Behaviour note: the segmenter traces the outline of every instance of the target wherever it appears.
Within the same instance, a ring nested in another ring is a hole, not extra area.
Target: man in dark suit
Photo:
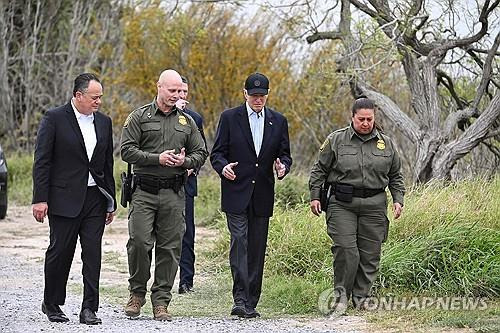
[[[40,124],[37,136],[33,169],[33,215],[38,222],[43,222],[48,215],[50,231],[50,242],[45,259],[45,286],[42,310],[51,322],[68,322],[68,318],[58,306],[65,303],[67,281],[78,237],[82,246],[83,276],[84,286],[82,308],[79,318],[81,323],[91,325],[100,324],[101,320],[96,317],[99,301],[99,281],[101,262],[101,242],[105,224],[111,223],[116,209],[115,186],[113,175],[113,147],[111,119],[98,111],[103,93],[101,83],[94,74],[84,73],[75,78],[73,92],[73,97],[69,103],[46,112]]]
[[[269,89],[269,79],[261,73],[255,73],[246,78],[244,94],[247,103],[225,111],[221,114],[210,159],[213,167],[221,177],[221,201],[222,211],[226,213],[228,226],[231,235],[230,254],[230,263],[233,281],[233,296],[234,302],[231,315],[248,318],[261,316],[255,309],[260,298],[269,220],[273,213],[274,197],[274,182],[273,167],[280,181],[289,171],[292,163],[290,152],[287,120],[284,116],[265,106]]]
[[[179,264],[180,269],[179,294],[181,294],[194,291],[193,285],[195,254],[194,249],[195,235],[194,212],[194,197],[197,196],[197,175],[199,170],[188,169],[188,179],[184,186],[185,190],[185,216],[186,230],[182,240],[182,249]],[[187,78],[182,77],[182,87],[180,95],[180,99],[176,102],[176,106],[184,113],[189,115],[195,122],[202,137],[206,144],[203,128],[203,119],[201,115],[194,111],[186,107],[188,103],[187,98],[189,90]]]

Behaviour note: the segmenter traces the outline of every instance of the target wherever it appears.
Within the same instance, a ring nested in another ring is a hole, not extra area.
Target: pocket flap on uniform
[[[355,155],[358,153],[358,149],[356,147],[352,146],[345,145],[341,145],[339,148],[338,153],[340,155]]]
[[[176,123],[174,127],[175,129],[175,130],[183,132],[187,134],[191,134],[191,126],[187,125],[177,124]]]
[[[380,156],[387,157],[391,156],[391,150],[387,149],[381,149],[375,148],[372,150],[372,154],[376,156]]]
[[[141,123],[141,129],[143,132],[150,131],[158,131],[161,129],[161,125],[160,122],[143,122],[145,123]]]

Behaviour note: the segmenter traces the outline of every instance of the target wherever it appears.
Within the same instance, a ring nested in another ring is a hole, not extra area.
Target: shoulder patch
[[[126,119],[123,126],[124,128],[128,128],[127,127],[131,119],[133,112],[129,114]]]
[[[323,143],[320,148],[320,151],[324,151],[322,150],[329,144],[329,140],[327,137]]]
[[[341,128],[336,130],[331,133],[332,134],[339,133],[347,131],[350,127],[348,125],[347,127]]]

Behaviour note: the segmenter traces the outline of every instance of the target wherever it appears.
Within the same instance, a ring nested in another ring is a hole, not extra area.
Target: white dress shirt
[[[250,127],[252,135],[255,150],[258,157],[262,144],[264,128],[265,119],[265,115],[264,108],[258,113],[251,109],[247,102],[246,104],[247,114],[248,114]]]
[[[89,161],[91,160],[93,153],[97,143],[97,139],[94,124],[94,114],[86,115],[79,112],[76,108],[72,99],[71,103],[79,126],[84,140],[87,155]],[[96,186],[96,183],[89,170],[88,182],[88,186]]]

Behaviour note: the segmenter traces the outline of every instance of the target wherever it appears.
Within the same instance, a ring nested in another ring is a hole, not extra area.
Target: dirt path
[[[101,278],[102,300],[99,315],[103,320],[103,325],[91,328],[78,324],[78,315],[81,298],[81,262],[78,244],[69,278],[68,297],[66,304],[63,308],[72,321],[68,324],[55,324],[49,323],[39,309],[43,294],[43,261],[45,249],[48,245],[48,223],[39,224],[31,217],[31,207],[10,207],[7,219],[0,221],[0,308],[0,332],[38,332],[42,331],[85,332],[89,330],[104,332],[144,332],[161,329],[173,332],[235,332],[374,332],[362,317],[348,316],[332,321],[321,318],[297,318],[242,320],[231,319],[226,310],[220,311],[216,308],[215,313],[207,312],[211,315],[198,317],[193,309],[200,304],[215,304],[218,295],[209,275],[199,268],[194,285],[200,285],[200,290],[187,298],[174,293],[173,308],[178,314],[172,323],[158,323],[152,320],[150,312],[142,315],[139,320],[129,320],[123,317],[121,303],[126,299],[128,274],[126,253],[127,231],[127,222],[123,219],[116,219],[106,230],[103,240],[103,260]],[[215,236],[212,230],[198,227],[197,232],[198,247],[207,246]]]

